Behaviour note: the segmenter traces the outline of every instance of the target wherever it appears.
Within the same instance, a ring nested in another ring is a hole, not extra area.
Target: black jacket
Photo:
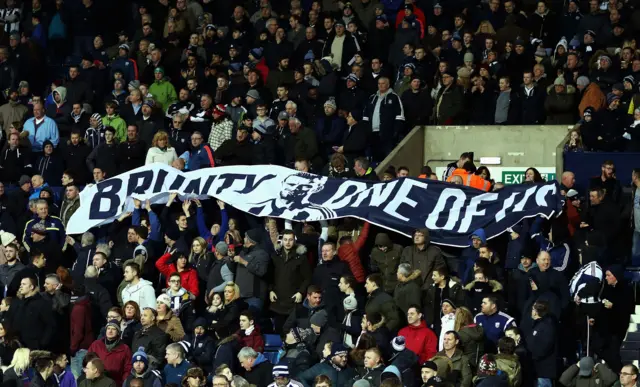
[[[92,180],[92,176],[86,164],[86,160],[91,152],[91,150],[83,141],[77,145],[70,144],[65,149],[63,156],[66,168],[68,170],[73,174],[74,182],[79,185],[84,185],[88,183]]]
[[[65,82],[64,86],[67,90],[67,103],[71,106],[76,103],[87,103],[91,104],[93,101],[93,93],[87,83],[77,78],[74,80],[69,80]]]
[[[534,87],[530,95],[527,95],[524,86],[520,86],[521,106],[522,107],[521,114],[521,123],[524,125],[538,125],[544,123],[544,105],[546,93],[545,90],[539,87]]]
[[[433,110],[433,103],[429,91],[426,89],[422,89],[417,92],[413,92],[413,90],[409,89],[402,94],[401,99],[405,110],[405,114],[408,132],[418,125],[425,125],[429,124],[429,119]]]
[[[253,156],[252,165],[259,165],[276,164],[276,145],[273,137],[267,134],[263,134],[261,140],[253,143]]]
[[[525,333],[527,346],[534,363],[535,373],[537,378],[546,378],[555,379],[557,375],[557,362],[558,348],[557,344],[558,338],[556,332],[556,321],[551,315],[546,316],[534,322],[531,331]]]
[[[404,133],[405,127],[405,118],[403,105],[399,96],[390,88],[389,91],[382,97],[377,93],[370,96],[365,108],[363,116],[363,120],[372,128],[373,120],[373,115],[379,98],[383,98],[380,104],[380,136],[382,141],[395,141]]]
[[[165,350],[166,347],[169,343],[169,336],[157,326],[154,325],[146,329],[141,329],[135,333],[132,343],[132,348],[144,347],[146,352],[149,357],[149,363],[150,367],[156,368],[164,362]]]
[[[254,150],[253,145],[247,138],[244,142],[239,142],[234,138],[232,138],[223,142],[215,151],[214,155],[216,162],[216,166],[247,165],[252,165],[254,154],[253,155]]]
[[[25,174],[29,165],[31,165],[31,150],[19,146],[13,150],[8,147],[4,148],[0,156],[0,180],[5,183],[17,183],[21,175]]]
[[[357,157],[364,156],[368,145],[370,130],[368,126],[364,123],[356,123],[355,125],[348,127],[344,134],[342,142],[344,156],[352,163]]]
[[[291,251],[287,253],[284,248],[277,249],[271,256],[273,267],[274,277],[269,290],[275,292],[278,298],[275,302],[271,303],[270,309],[279,314],[288,314],[296,305],[291,297],[298,292],[305,297],[307,288],[311,282],[312,270],[306,255],[307,251],[304,245],[295,245]]]
[[[341,276],[352,275],[348,265],[339,259],[336,254],[331,261],[325,261],[314,269],[311,283],[318,286],[324,290],[323,297],[327,306],[331,310],[338,309],[336,310],[342,311],[342,304],[343,296],[338,287]]]
[[[39,156],[34,166],[34,170],[43,177],[44,181],[53,186],[57,186],[61,178],[64,171],[64,165],[63,161],[60,157],[53,155],[49,156],[43,155]]]
[[[39,293],[25,299],[14,299],[9,314],[9,320],[20,338],[20,340],[27,348],[49,349],[52,342],[56,328],[56,322],[53,315],[51,303],[45,300]]]
[[[90,171],[97,167],[101,168],[108,178],[118,174],[117,159],[118,149],[118,145],[114,143],[110,144],[102,143],[93,149],[86,161],[86,163]],[[143,157],[147,156],[145,151],[144,155]]]
[[[147,144],[141,140],[137,140],[135,141],[129,141],[119,144],[117,150],[117,161],[120,173],[126,172],[144,165],[147,152]]]

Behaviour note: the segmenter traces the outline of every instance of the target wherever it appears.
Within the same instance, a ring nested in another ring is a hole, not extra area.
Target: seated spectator
[[[191,369],[191,364],[186,359],[188,345],[184,342],[179,343],[174,343],[167,345],[165,358],[167,363],[164,367],[162,374],[162,378],[165,385],[171,383],[178,385],[181,383],[183,376],[187,375],[187,370]]]
[[[243,311],[240,315],[239,322],[240,330],[235,333],[237,335],[242,347],[250,347],[255,351],[260,353],[264,351],[264,340],[261,334],[260,329],[255,323],[252,313],[248,311]]]

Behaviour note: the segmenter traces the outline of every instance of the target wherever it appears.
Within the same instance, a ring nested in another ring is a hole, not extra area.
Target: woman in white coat
[[[145,165],[146,165],[158,162],[166,164],[171,165],[173,161],[177,159],[178,157],[174,148],[169,145],[169,141],[167,132],[163,131],[158,131],[154,136],[152,142],[151,147],[148,151],[146,158]]]

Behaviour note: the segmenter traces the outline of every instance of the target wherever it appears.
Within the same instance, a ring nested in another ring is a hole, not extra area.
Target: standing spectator
[[[470,387],[472,382],[472,373],[469,364],[469,360],[463,353],[459,346],[460,342],[458,334],[454,331],[449,331],[444,334],[443,349],[435,355],[438,356],[443,356],[449,359],[452,365],[451,369],[454,377],[461,387]]]
[[[234,256],[233,261],[237,263],[236,276],[235,280],[240,288],[241,296],[253,311],[258,312],[262,310],[267,296],[268,287],[266,277],[270,262],[269,255],[262,247],[262,231],[258,229],[252,229],[246,232],[244,240],[244,250],[238,255]]]
[[[149,92],[154,96],[154,100],[158,107],[163,111],[173,103],[177,101],[177,95],[174,87],[165,77],[165,72],[163,67],[157,67],[153,72],[155,81],[149,86]]]
[[[442,79],[442,87],[440,87],[434,100],[434,119],[436,124],[441,125],[453,125],[462,121],[462,114],[464,110],[463,95],[463,90],[455,81],[455,75],[451,70],[446,70],[441,73]]]
[[[12,302],[9,314],[9,319],[11,326],[15,327],[21,343],[30,348],[48,349],[53,342],[55,327],[55,320],[52,311],[51,304],[39,294],[40,289],[37,280],[35,276],[28,276],[21,279],[18,293],[21,297]]]
[[[150,367],[156,368],[162,364],[166,347],[168,343],[168,335],[156,325],[157,317],[157,313],[155,309],[149,308],[144,308],[141,313],[140,322],[141,322],[142,328],[135,333],[133,338],[132,347],[137,348],[144,347],[147,354],[148,354]]]
[[[368,315],[379,313],[384,317],[385,323],[390,332],[394,332],[398,330],[401,322],[398,309],[392,297],[383,291],[382,286],[382,278],[380,274],[372,274],[367,277],[365,284],[365,288],[369,296],[368,297],[365,307],[365,313]]]
[[[131,372],[131,352],[128,346],[121,342],[121,329],[120,324],[117,320],[112,320],[107,323],[104,338],[95,341],[88,347],[88,352],[96,353],[100,359],[104,364],[104,368],[117,384],[115,385],[121,385]]]
[[[441,250],[436,246],[431,243],[428,229],[424,228],[415,231],[413,235],[413,245],[405,247],[402,252],[400,263],[409,263],[412,268],[419,269],[421,273],[421,289],[426,290],[432,283],[433,268],[445,265],[442,255]]]
[[[523,75],[523,85],[519,88],[519,92],[522,98],[522,111],[521,116],[523,125],[537,125],[543,123],[545,118],[544,114],[546,91],[541,85],[535,85],[533,74],[531,71],[525,71]]]
[[[44,111],[44,106],[40,103],[38,104],[34,104],[33,109],[33,113],[34,117],[29,119],[25,122],[23,131],[28,133],[28,137],[32,145],[33,151],[38,152],[42,151],[44,147],[44,142],[47,140],[51,141],[54,147],[57,147],[59,140],[59,133],[57,125],[51,118],[45,116]]]
[[[172,343],[167,346],[165,358],[167,362],[163,370],[163,384],[174,384],[179,385],[186,374],[188,369],[191,368],[191,364],[186,359],[185,349],[181,343]]]
[[[237,356],[243,370],[241,374],[248,382],[259,387],[266,387],[272,378],[271,377],[273,366],[261,353],[258,353],[253,349],[249,347],[244,347],[239,352]]]
[[[129,262],[124,265],[124,280],[127,284],[122,291],[122,299],[123,303],[134,300],[141,309],[150,308],[155,309],[156,303],[155,291],[151,282],[141,278],[141,270],[138,264],[134,262]]]
[[[537,379],[538,386],[543,387],[547,387],[552,385],[552,381],[557,377],[557,371],[556,367],[557,361],[557,345],[556,324],[553,318],[549,313],[549,306],[547,302],[543,301],[536,301],[533,306],[531,312],[531,316],[534,321],[531,331],[526,332],[526,336],[527,348],[531,354],[535,369],[535,375]]]
[[[390,89],[390,80],[386,77],[380,77],[378,80],[378,91],[369,97],[369,100],[365,107],[363,118],[371,128],[371,143],[374,154],[374,160],[381,161],[393,148],[405,134],[405,130],[404,126],[405,122],[404,110],[401,99],[394,91]]]
[[[433,331],[427,327],[426,323],[422,318],[422,314],[418,305],[411,305],[407,312],[407,326],[399,330],[398,335],[406,338],[406,347],[417,355],[421,364],[430,359],[437,353],[438,339]]]
[[[175,148],[171,147],[167,133],[163,131],[159,131],[154,136],[146,156],[145,165],[151,164],[156,162],[171,165],[178,157]]]
[[[512,317],[498,309],[498,299],[494,296],[487,296],[482,300],[481,313],[476,315],[474,321],[483,328],[485,339],[485,350],[488,351],[492,348],[496,348],[497,343],[500,338],[508,328],[515,325],[515,321]]]

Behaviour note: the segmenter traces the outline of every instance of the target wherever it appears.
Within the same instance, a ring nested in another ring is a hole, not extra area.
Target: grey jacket
[[[241,264],[237,264],[236,273],[236,284],[240,287],[241,293],[241,298],[245,298],[256,297],[266,301],[268,286],[266,278],[270,262],[269,254],[259,245],[256,245],[244,250],[239,255],[248,262],[247,267]]]

